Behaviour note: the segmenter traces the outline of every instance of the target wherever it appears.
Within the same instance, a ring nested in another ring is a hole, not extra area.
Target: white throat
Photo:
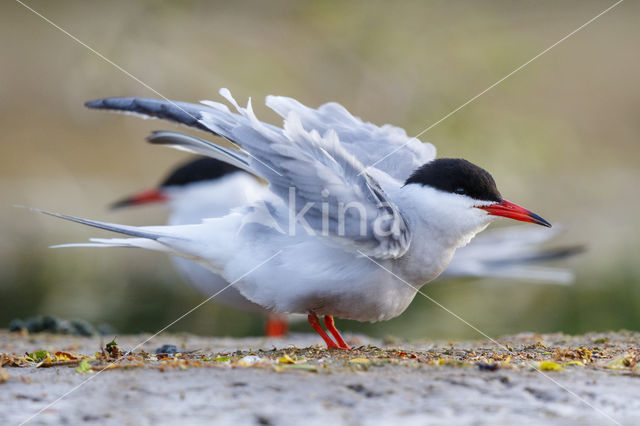
[[[444,270],[451,260],[456,249],[467,245],[476,234],[485,229],[493,219],[486,211],[473,207],[477,202],[466,196],[444,192],[428,186],[412,183],[394,191],[394,201],[402,212],[411,230],[413,237],[409,250],[398,262],[403,277],[414,285],[419,286],[434,279]]]

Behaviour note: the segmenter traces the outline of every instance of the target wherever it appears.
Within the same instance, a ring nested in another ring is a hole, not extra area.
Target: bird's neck
[[[405,255],[399,260],[398,265],[404,278],[410,281],[413,285],[420,286],[436,278],[449,264],[457,248],[465,246],[479,232],[486,228],[490,221],[482,214],[469,216],[468,212],[444,209],[437,190],[415,185],[407,185],[394,193],[394,201],[404,216],[411,231],[412,239],[409,249]]]

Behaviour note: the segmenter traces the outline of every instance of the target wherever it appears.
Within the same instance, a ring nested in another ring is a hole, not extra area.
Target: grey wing
[[[408,137],[404,129],[389,125],[378,126],[371,123],[365,123],[360,118],[352,116],[342,105],[335,103],[327,103],[316,109],[310,108],[291,98],[279,96],[268,96],[266,104],[285,119],[291,112],[296,112],[300,118],[303,126],[307,131],[316,130],[321,133],[325,133],[329,129],[334,129],[345,149],[352,154],[363,164],[367,167],[375,167],[401,181],[405,181],[415,169],[434,159],[436,155],[436,149],[432,144]]]
[[[582,252],[584,248],[576,245],[547,248],[547,243],[556,236],[561,228],[554,224],[554,232],[541,232],[537,228],[517,227],[513,226],[487,231],[473,239],[468,245],[457,250],[450,264],[441,276],[450,278],[469,277],[485,278],[490,277],[541,281],[562,284],[569,284],[573,279],[573,270],[546,266],[547,262],[569,258]]]
[[[88,107],[125,111],[167,119],[210,131],[239,145],[247,156],[250,168],[255,174],[269,181],[271,191],[284,201],[296,215],[295,229],[303,227],[309,232],[322,235],[344,247],[353,250],[359,249],[368,255],[380,258],[401,257],[409,247],[411,236],[405,220],[374,179],[365,172],[362,164],[342,146],[337,133],[329,130],[322,135],[317,131],[304,129],[296,112],[292,111],[287,118],[283,129],[258,121],[249,104],[246,108],[240,108],[227,90],[220,92],[236,107],[238,114],[217,103],[207,102],[207,106],[156,100],[112,98],[88,103]],[[219,158],[219,149],[207,148],[207,143],[197,143],[201,153]],[[179,141],[173,140],[172,146],[180,145]],[[187,141],[187,146],[192,147],[193,141]]]

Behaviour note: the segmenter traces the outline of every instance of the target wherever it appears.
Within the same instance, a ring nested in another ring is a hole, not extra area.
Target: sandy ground
[[[381,342],[361,336],[346,336],[355,349],[350,353],[323,350],[316,336],[296,335],[283,339],[246,338],[240,339],[200,337],[186,334],[164,334],[134,350],[134,354],[121,358],[123,352],[131,349],[149,337],[144,335],[118,336],[116,352],[102,351],[109,339],[40,334],[30,335],[0,331],[0,346],[4,368],[0,369],[0,425],[19,424],[29,419],[29,424],[224,424],[251,425],[402,424],[406,425],[441,424],[640,424],[640,334],[625,332],[577,336],[524,334],[500,338],[503,347],[491,342]],[[184,354],[154,356],[156,349],[164,344],[176,345]],[[49,361],[31,361],[23,354],[43,349],[51,353]],[[59,350],[79,359],[60,361],[65,355],[54,355]],[[81,356],[90,356],[81,365]]]

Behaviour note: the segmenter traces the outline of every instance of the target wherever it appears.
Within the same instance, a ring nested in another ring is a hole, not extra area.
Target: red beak
[[[526,222],[533,223],[548,227],[552,227],[550,223],[538,215],[514,203],[504,200],[502,202],[486,206],[478,207],[487,211],[491,215],[500,216]]]
[[[162,202],[168,199],[166,195],[159,189],[153,189],[144,191],[133,196],[124,199],[112,204],[110,209],[116,209],[124,207],[144,204],[156,202]]]

